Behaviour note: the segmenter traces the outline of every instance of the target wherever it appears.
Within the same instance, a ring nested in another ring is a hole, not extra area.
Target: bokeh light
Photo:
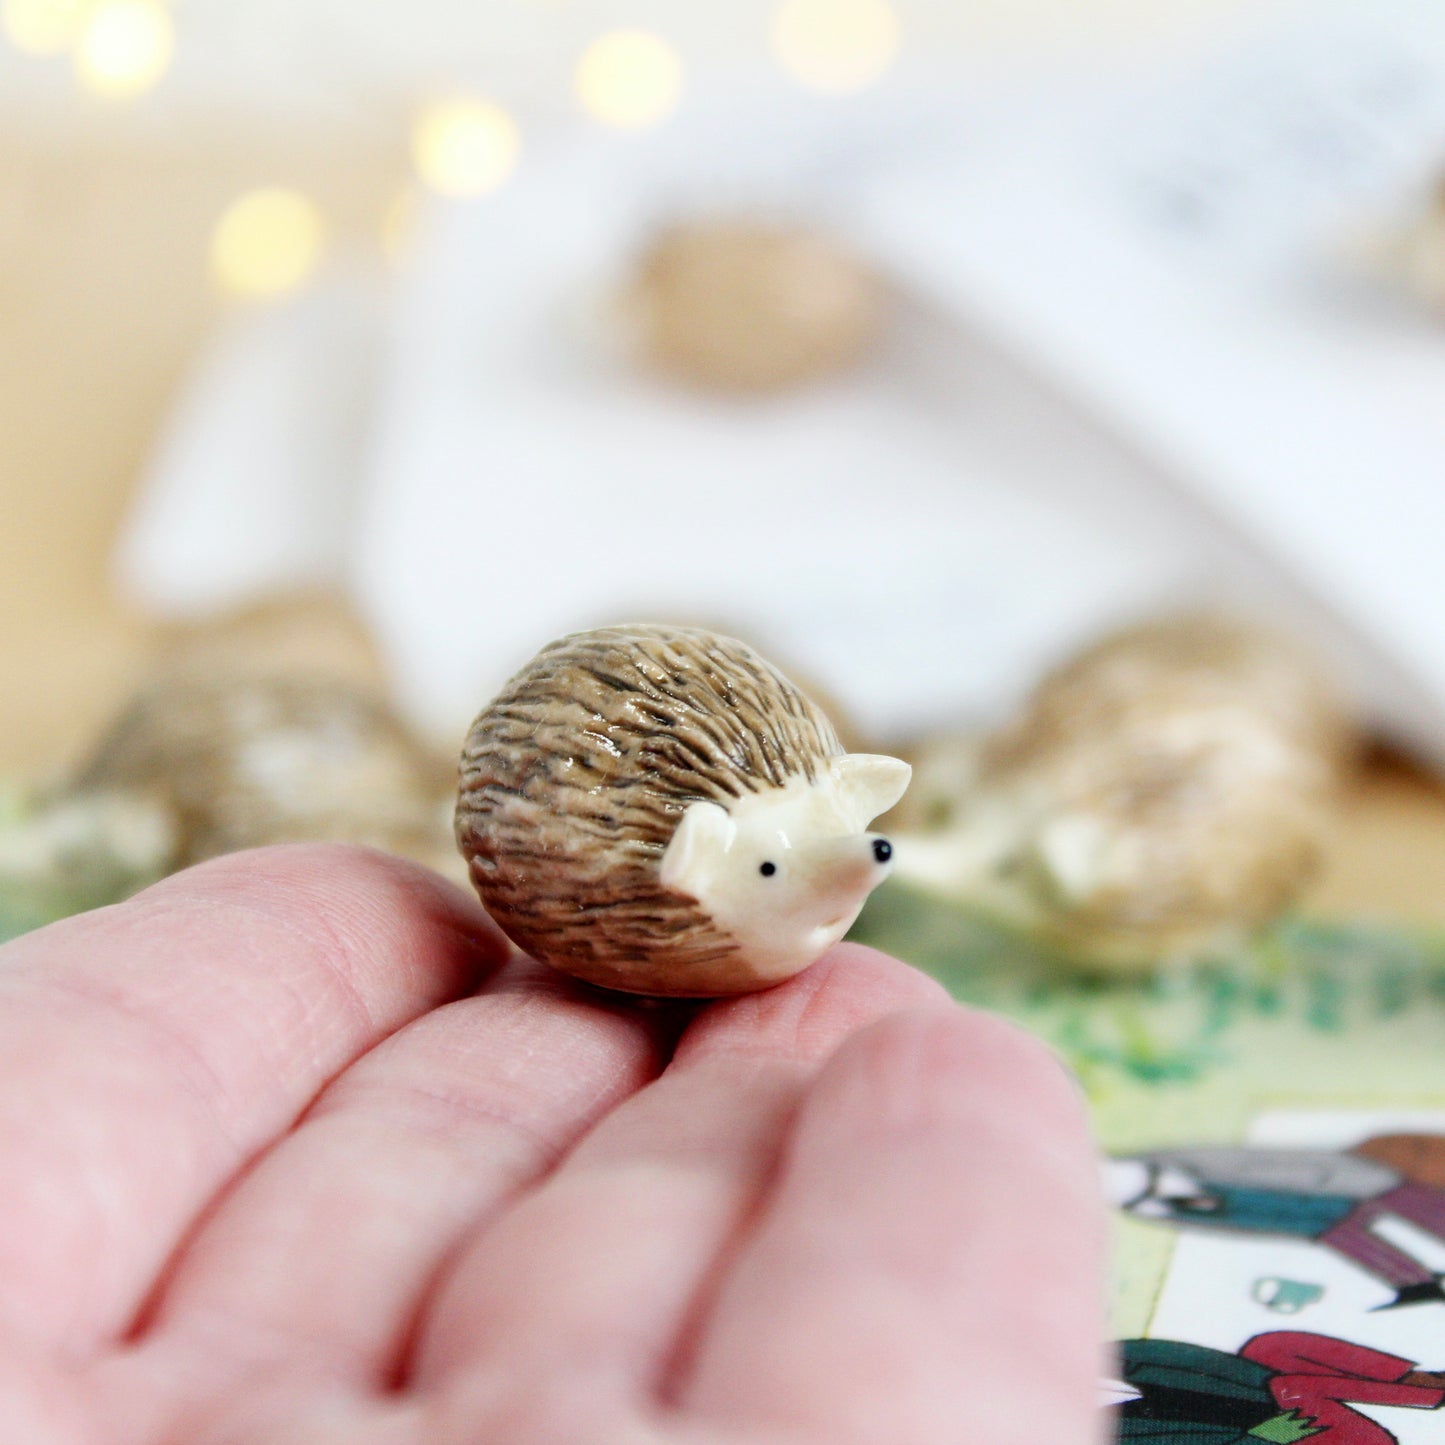
[[[121,97],[137,94],[156,84],[169,67],[175,48],[174,28],[168,12],[157,0],[100,0],[90,11],[75,53],[76,72],[87,87],[103,95]]]
[[[226,290],[245,296],[275,296],[298,287],[314,272],[325,245],[325,223],[317,205],[304,194],[284,188],[264,188],[249,192],[235,200],[219,218],[211,240],[211,266],[216,281]]]
[[[419,177],[432,189],[447,196],[475,196],[492,192],[504,184],[514,170],[521,148],[520,130],[511,115],[495,103],[472,97],[458,97],[435,102],[424,109],[415,120],[412,141],[413,160]]]
[[[621,128],[641,128],[664,120],[676,107],[682,90],[683,68],[678,54],[666,41],[648,31],[614,31],[598,38],[584,51],[576,70],[576,92],[583,109],[593,118],[605,124]]]
[[[84,28],[93,0],[3,0],[0,10],[0,26],[8,40],[19,50],[36,55],[58,54],[67,50],[76,42]]]
[[[896,15],[885,0],[785,0],[774,15],[771,38],[773,51],[779,63],[794,79],[809,89],[825,94],[846,94],[861,90],[879,80],[895,59],[899,46],[899,25]]]

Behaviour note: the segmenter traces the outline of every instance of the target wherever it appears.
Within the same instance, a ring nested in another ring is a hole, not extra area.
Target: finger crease
[[[126,1001],[122,996],[106,993],[59,974],[45,979],[47,988],[101,1008],[122,1019],[139,1035],[143,1053],[147,1043],[157,1046],[178,1075],[183,1089],[202,1110],[206,1122],[232,1151],[238,1151],[242,1145],[233,1124],[230,1091],[196,1042],[182,1030]]]

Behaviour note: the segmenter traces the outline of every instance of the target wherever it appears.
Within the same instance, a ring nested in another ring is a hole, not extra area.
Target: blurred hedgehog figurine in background
[[[207,671],[182,668],[166,673],[138,691],[64,790],[74,799],[108,795],[152,800],[170,821],[174,850],[166,865],[169,871],[239,849],[284,842],[338,841],[376,846],[456,874],[445,828],[446,765],[419,741],[380,691],[345,678],[221,668]]]
[[[944,743],[937,759],[920,759],[920,797],[897,835],[900,878],[977,905],[1029,930],[1076,961],[1103,970],[1142,970],[1173,958],[1197,956],[1232,947],[1291,905],[1315,875],[1325,852],[1336,797],[1355,739],[1338,698],[1312,660],[1286,639],[1242,622],[1201,614],[1138,626],[1104,639],[1044,679],[1015,721],[978,742],[970,755]]]
[[[612,989],[660,996],[713,997],[762,989],[798,973],[846,933],[870,891],[888,872],[893,847],[865,826],[901,798],[911,770],[897,758],[845,753],[831,724],[807,697],[749,646],[702,630],[628,624],[569,636],[545,648],[475,720],[462,752],[455,834],[475,885],[491,916],[519,947],[562,971]]]
[[[413,733],[390,700],[368,635],[342,598],[303,594],[279,596],[240,610],[166,628],[147,676],[79,764],[0,803],[0,916],[12,904],[47,919],[113,901],[177,869],[237,849],[282,842],[339,841],[377,846],[463,878],[448,826],[455,771],[447,758]]]
[[[824,235],[794,226],[755,220],[717,219],[675,223],[662,229],[648,245],[620,302],[620,314],[638,359],[655,372],[718,392],[757,395],[782,393],[848,368],[876,345],[885,325],[887,288],[866,266]]]

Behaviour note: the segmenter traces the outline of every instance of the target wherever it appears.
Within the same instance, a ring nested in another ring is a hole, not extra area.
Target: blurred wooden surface
[[[153,628],[113,594],[106,560],[117,522],[177,380],[222,310],[207,276],[207,243],[215,219],[232,198],[252,185],[287,184],[303,188],[324,206],[335,235],[375,246],[384,214],[404,178],[399,147],[299,145],[294,137],[181,138],[141,152],[95,134],[41,143],[0,133],[0,690],[0,776],[56,768],[83,746],[128,686],[153,646]],[[1349,804],[1338,848],[1315,902],[1330,912],[1445,920],[1445,790],[1394,760],[1372,762]]]

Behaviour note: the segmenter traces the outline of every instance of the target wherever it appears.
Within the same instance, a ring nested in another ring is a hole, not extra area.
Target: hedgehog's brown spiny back
[[[1033,766],[1039,758],[1093,738],[1115,739],[1132,730],[1156,728],[1165,716],[1228,707],[1247,709],[1258,728],[1269,728],[1332,768],[1341,764],[1351,749],[1353,733],[1332,683],[1312,655],[1289,638],[1247,622],[1214,614],[1185,614],[1131,627],[1104,638],[1053,672],[1038,686],[1020,720],[991,743],[986,767]]]
[[[161,798],[181,831],[177,863],[184,866],[218,854],[274,842],[324,839],[370,843],[435,863],[445,856],[441,809],[445,795],[446,770],[407,729],[377,689],[339,677],[268,672],[221,665],[206,670],[195,664],[163,672],[138,692],[73,778],[76,790],[133,789]]]
[[[702,798],[726,806],[747,792],[782,786],[792,777],[816,778],[820,765],[843,750],[831,724],[799,690],[747,645],[703,631],[633,624],[566,637],[544,649],[475,721],[462,754],[456,835],[483,901],[509,936],[527,951],[583,962],[575,971],[603,985],[637,973],[638,959],[656,960],[657,992],[686,993],[687,967],[718,959],[735,948],[698,907],[661,887],[658,862],[685,808]]]

